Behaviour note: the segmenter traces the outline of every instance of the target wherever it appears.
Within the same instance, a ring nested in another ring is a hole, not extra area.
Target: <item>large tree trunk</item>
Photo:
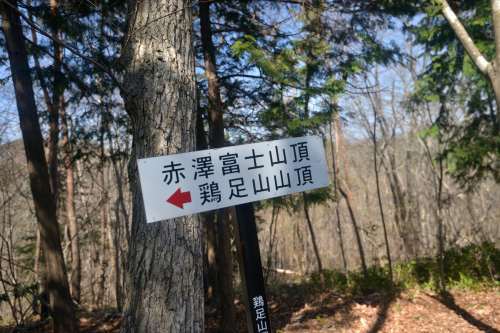
[[[76,216],[74,193],[74,175],[72,153],[69,137],[68,123],[65,105],[63,101],[60,107],[62,137],[62,141],[64,152],[64,166],[66,173],[66,193],[65,204],[66,214],[69,232],[69,237],[71,252],[71,278],[70,280],[71,294],[74,300],[79,303],[80,302],[81,290],[80,286],[81,280],[81,262],[79,238],[79,229]]]
[[[134,140],[129,172],[133,201],[132,231],[127,271],[126,308],[122,332],[202,332],[204,327],[202,266],[201,225],[197,216],[192,216],[147,224],[143,204],[136,161],[140,158],[190,151],[195,148],[196,90],[194,76],[194,55],[192,43],[192,2],[179,0],[143,1],[131,0],[129,4],[129,26],[124,42],[123,62],[126,67],[125,84],[122,88],[126,109],[132,121]]]
[[[221,314],[221,319],[220,328],[222,332],[234,332],[236,329],[236,317],[234,307],[233,274],[233,263],[231,249],[231,239],[228,215],[224,210],[219,210],[216,215],[215,224],[217,230],[216,235],[217,291]],[[205,71],[208,82],[208,108],[209,130],[209,143],[214,148],[224,147],[225,143],[224,137],[223,106],[218,79],[215,57],[215,51],[212,39],[209,2],[200,2],[200,27],[205,66]],[[206,226],[210,229],[214,224]]]
[[[28,166],[30,183],[36,215],[40,228],[41,240],[44,252],[47,282],[51,311],[54,321],[54,332],[69,333],[77,331],[74,310],[71,300],[60,240],[60,237],[56,215],[56,206],[54,198],[50,190],[50,184],[47,164],[43,147],[43,143],[34,96],[21,22],[17,10],[17,0],[5,1],[2,6],[3,20],[3,31],[6,41],[16,98]]]

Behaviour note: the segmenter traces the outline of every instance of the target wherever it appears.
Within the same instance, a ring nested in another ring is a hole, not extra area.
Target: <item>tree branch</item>
[[[441,0],[442,7],[441,9],[442,13],[454,31],[457,37],[478,69],[484,74],[487,75],[492,66],[490,62],[485,58],[477,47],[472,39],[446,0]],[[497,0],[492,0],[492,2],[500,2]]]
[[[496,56],[495,63],[496,66],[500,66],[500,0],[491,0],[492,10],[493,26],[495,41]]]

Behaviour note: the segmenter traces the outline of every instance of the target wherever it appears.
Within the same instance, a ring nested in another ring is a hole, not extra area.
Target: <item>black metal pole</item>
[[[239,231],[244,274],[246,283],[249,311],[251,315],[253,332],[256,333],[271,333],[270,319],[267,300],[265,292],[264,280],[261,262],[254,211],[252,203],[248,203],[236,206],[236,215],[239,227]]]

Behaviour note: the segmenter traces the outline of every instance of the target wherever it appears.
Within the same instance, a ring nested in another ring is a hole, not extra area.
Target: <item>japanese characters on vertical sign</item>
[[[266,315],[265,297],[259,295],[252,298],[252,303],[251,305],[255,322],[254,326],[257,333],[270,333],[270,328],[269,321]]]
[[[314,135],[309,137],[294,138],[208,150],[142,159],[138,160],[138,165],[147,222],[153,222],[265,199],[328,186],[328,172],[322,140]]]

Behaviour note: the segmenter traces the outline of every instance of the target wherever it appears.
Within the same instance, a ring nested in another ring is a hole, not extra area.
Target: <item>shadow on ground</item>
[[[500,333],[500,331],[478,319],[469,312],[457,304],[453,295],[446,291],[444,291],[437,295],[430,295],[430,296],[444,305],[466,321],[480,330],[489,333]]]
[[[367,331],[371,333],[377,332],[384,326],[390,306],[398,296],[398,292],[387,294],[374,293],[369,295],[356,297],[342,295],[330,290],[322,290],[318,288],[311,288],[293,284],[291,285],[283,285],[268,294],[270,313],[273,331],[291,330],[304,331],[319,329],[325,325],[337,328],[349,328],[354,326],[362,320],[359,311],[355,311],[354,306],[362,306],[377,312],[376,319]],[[218,332],[216,314],[215,309],[208,307],[206,322],[207,320],[206,332],[211,333]],[[245,310],[243,303],[238,303],[237,312],[238,332],[247,332]],[[324,325],[320,327],[315,325]]]
[[[399,295],[399,293],[393,292],[381,299],[380,304],[379,302],[380,307],[377,313],[377,318],[374,323],[370,328],[368,331],[370,333],[374,333],[378,332],[383,328],[386,321],[391,304],[396,300]]]

